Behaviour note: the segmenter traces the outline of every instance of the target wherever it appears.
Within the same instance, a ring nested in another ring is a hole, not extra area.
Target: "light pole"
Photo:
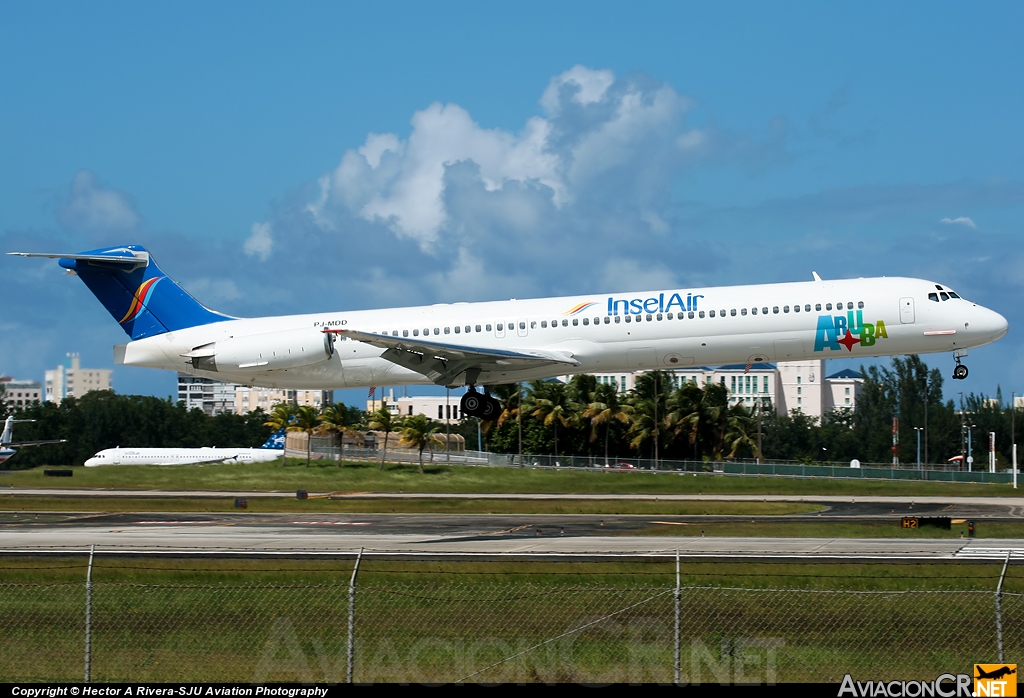
[[[973,462],[972,447],[972,430],[978,426],[971,423],[967,430],[967,458],[968,472],[972,471]]]
[[[1013,481],[1013,486],[1015,490],[1017,487],[1017,452],[1015,436],[1015,391],[1011,391],[1011,433],[1012,455]]]
[[[658,411],[659,393],[658,370],[655,368],[654,375],[654,429],[653,470],[658,471],[658,439],[659,435],[658,426]]]
[[[960,467],[962,468],[966,462],[965,445],[968,439],[963,400],[963,393],[958,390],[958,395],[960,396],[961,428],[961,445],[960,452],[961,460]]]
[[[925,389],[924,416],[924,458],[925,462],[930,462],[929,458],[928,443],[928,405],[930,397],[929,382],[929,376],[926,372]]]
[[[921,470],[922,466],[921,461],[921,433],[924,429],[921,427],[914,427],[914,429],[917,433],[917,469]]]
[[[758,398],[757,407],[758,426],[757,441],[757,464],[761,464],[762,456],[762,427],[761,416],[763,405],[763,398]]]
[[[521,381],[517,383],[517,421],[518,443],[518,450],[519,466],[524,468],[522,441],[522,423],[521,419],[522,403],[522,383]]]

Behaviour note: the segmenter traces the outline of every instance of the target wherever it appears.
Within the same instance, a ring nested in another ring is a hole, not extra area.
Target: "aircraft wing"
[[[382,357],[398,365],[422,374],[436,384],[444,386],[451,385],[459,375],[466,372],[477,373],[495,370],[512,370],[534,368],[555,365],[578,366],[580,362],[565,354],[534,349],[526,350],[511,350],[482,348],[406,337],[402,338],[347,329],[332,329],[325,331],[384,349]]]

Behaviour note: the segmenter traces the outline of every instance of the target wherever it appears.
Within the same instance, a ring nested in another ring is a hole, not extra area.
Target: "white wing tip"
[[[821,278],[816,271],[812,271],[812,275],[814,280],[819,282],[823,280]]]

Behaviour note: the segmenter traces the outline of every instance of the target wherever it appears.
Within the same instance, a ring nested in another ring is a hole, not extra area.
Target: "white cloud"
[[[614,74],[608,70],[593,70],[577,64],[572,68],[553,78],[541,98],[541,104],[549,114],[555,114],[559,112],[566,93],[570,95],[571,100],[581,105],[587,105],[602,100],[609,88],[615,81]]]
[[[75,175],[64,203],[57,209],[57,217],[60,223],[70,230],[82,232],[124,232],[137,229],[141,220],[127,194],[117,190],[103,187],[95,173],[83,169]]]
[[[273,246],[272,231],[272,227],[270,223],[253,223],[251,230],[251,235],[246,240],[243,246],[244,251],[246,255],[259,257],[260,261],[266,261],[269,257]]]
[[[563,216],[567,225],[581,213],[570,207],[582,197],[607,197],[601,189],[612,188],[617,203],[636,209],[627,214],[639,224],[664,232],[671,228],[664,216],[650,210],[650,202],[668,190],[669,173],[708,142],[703,132],[682,125],[691,102],[667,86],[632,80],[617,80],[612,72],[576,66],[551,80],[540,101],[548,116],[529,118],[518,133],[481,127],[460,105],[435,103],[413,115],[408,139],[387,133],[370,133],[362,146],[345,152],[335,170],[319,179],[319,196],[304,208],[309,219],[322,231],[342,232],[346,219],[357,218],[417,244],[425,251],[435,252],[448,241],[470,246],[473,258],[487,256],[474,246],[492,230],[522,229],[524,222],[535,221],[541,208],[546,217],[538,223],[548,225]],[[451,212],[453,196],[479,217],[471,225]],[[461,192],[455,190],[451,173],[462,163],[473,166],[472,183],[460,174]],[[468,190],[478,199],[475,205],[467,205]],[[452,248],[453,260],[463,254]]]
[[[952,219],[948,217],[942,218],[939,222],[944,224],[953,225],[963,225],[973,229],[977,229],[976,223],[969,217],[962,216]]]

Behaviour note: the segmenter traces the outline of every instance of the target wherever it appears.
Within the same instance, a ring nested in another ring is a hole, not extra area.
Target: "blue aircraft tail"
[[[129,336],[133,340],[200,325],[234,319],[229,316],[207,309],[162,272],[144,247],[135,245],[99,249],[59,258],[59,265],[77,274]]]

